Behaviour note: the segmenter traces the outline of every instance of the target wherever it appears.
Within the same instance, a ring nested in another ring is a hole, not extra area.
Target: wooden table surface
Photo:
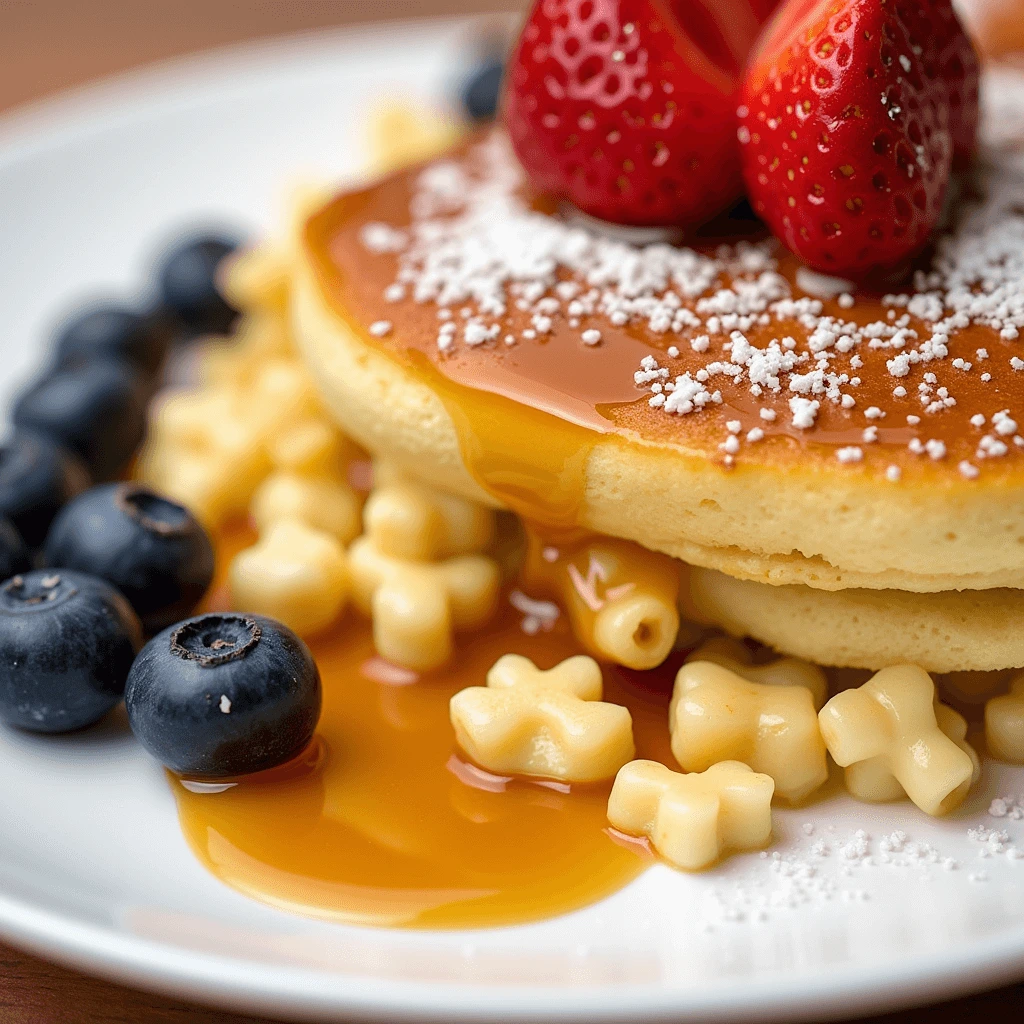
[[[516,0],[262,0],[0,0],[0,111],[111,72],[195,50],[248,39],[366,20],[516,8]],[[82,975],[0,944],[0,1024],[261,1024],[267,1018],[237,1016],[139,992]],[[1024,1001],[1024,986],[1016,986],[968,999],[871,1019],[873,1024],[936,1024],[970,1019],[995,1024],[1019,1019]],[[1024,24],[1024,20],[1014,16],[1013,25]]]

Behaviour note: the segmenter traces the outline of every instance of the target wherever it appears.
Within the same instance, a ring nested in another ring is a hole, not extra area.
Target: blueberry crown
[[[77,593],[77,589],[71,582],[56,573],[48,575],[34,574],[28,577],[17,575],[6,582],[0,591],[6,609],[12,611],[23,611],[42,606],[49,606],[73,597]]]
[[[211,614],[184,623],[177,627],[170,636],[170,652],[183,660],[195,661],[202,667],[214,667],[243,658],[259,643],[261,636],[260,626],[253,618],[240,615]]]
[[[135,484],[125,484],[118,488],[115,498],[115,504],[123,511],[150,532],[166,536],[181,534],[187,532],[189,524],[189,514],[184,507],[142,486]]]

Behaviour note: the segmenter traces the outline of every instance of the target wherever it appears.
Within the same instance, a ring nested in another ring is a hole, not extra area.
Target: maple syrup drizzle
[[[504,602],[502,614],[482,632],[461,637],[453,665],[423,677],[387,664],[375,655],[368,624],[351,612],[311,646],[322,676],[325,699],[315,747],[292,764],[255,776],[209,786],[171,777],[183,830],[194,852],[213,874],[243,893],[288,910],[332,920],[383,926],[476,927],[522,923],[574,910],[612,894],[640,874],[653,859],[645,843],[611,833],[605,809],[611,784],[584,786],[497,777],[465,762],[456,748],[448,716],[448,699],[461,687],[484,684],[487,670],[503,653],[521,653],[545,669],[581,650],[563,616],[552,629],[529,636],[521,630],[519,614]],[[662,669],[642,673],[605,667],[605,699],[630,708],[638,755],[671,764],[666,707],[681,656],[673,656]],[[250,531],[239,527],[218,543],[219,574],[208,606],[225,607],[224,571],[234,552],[254,540]]]
[[[699,369],[707,359],[691,351],[688,341],[671,333],[657,334],[637,323],[616,327],[601,321],[601,344],[590,349],[563,317],[556,317],[550,334],[530,340],[521,338],[530,316],[510,308],[501,329],[517,339],[509,348],[500,340],[443,354],[437,347],[437,306],[410,298],[385,302],[383,291],[394,279],[398,263],[394,255],[368,253],[359,235],[367,223],[380,221],[402,228],[410,224],[409,204],[418,167],[394,173],[366,189],[340,195],[306,222],[303,247],[316,273],[324,297],[365,343],[399,362],[435,391],[458,424],[465,465],[485,488],[533,523],[562,526],[583,500],[584,467],[597,440],[610,434],[677,447],[681,455],[720,461],[726,422],[738,419],[745,433],[756,426],[766,437],[744,455],[760,462],[834,462],[837,447],[863,444],[866,426],[877,426],[877,437],[866,450],[920,473],[941,473],[943,467],[925,466],[906,444],[923,431],[949,448],[948,466],[973,455],[979,433],[969,419],[980,412],[988,419],[1017,399],[1020,381],[1008,362],[1014,346],[991,328],[975,324],[962,329],[951,340],[949,353],[973,361],[978,348],[991,352],[983,368],[993,379],[982,382],[980,370],[954,375],[957,406],[927,419],[925,428],[913,429],[906,416],[921,416],[916,374],[903,380],[892,377],[885,365],[892,352],[859,347],[862,369],[855,410],[823,401],[813,431],[792,426],[788,391],[762,394],[756,401],[742,389],[729,390],[722,405],[703,409],[700,416],[677,417],[649,407],[649,394],[632,383],[643,356],[652,355],[674,375]],[[881,296],[860,290],[854,308],[841,308],[836,298],[824,300],[822,314],[863,325],[891,319]],[[692,238],[696,250],[712,254],[720,241],[759,240],[763,230],[750,222],[718,224],[722,237]],[[807,332],[796,320],[773,321],[746,332],[752,345]],[[805,293],[795,284],[800,261],[779,251],[778,270],[789,281],[795,298]],[[384,318],[394,327],[386,337],[373,337],[358,327]],[[985,472],[1003,475],[1013,472],[1013,460],[997,460]],[[886,416],[869,422],[863,412],[874,405]],[[930,328],[912,316],[910,326],[927,338]],[[758,415],[761,407],[773,408],[777,417],[768,423]],[[452,159],[464,159],[468,145],[453,150]],[[529,500],[523,503],[517,487],[529,486]],[[898,382],[907,386],[904,398],[893,395]],[[665,353],[673,343],[681,350],[674,358]],[[511,454],[511,461],[493,454],[499,450]],[[507,480],[512,465],[517,479]]]
[[[463,462],[475,481],[505,506],[539,528],[553,541],[579,537],[580,508],[584,499],[587,462],[598,436],[594,431],[531,406],[519,404],[507,396],[471,388],[450,379],[422,357],[412,360],[421,378],[440,397],[456,428]]]

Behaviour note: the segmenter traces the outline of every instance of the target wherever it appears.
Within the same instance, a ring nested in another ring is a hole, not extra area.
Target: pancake
[[[370,449],[453,491],[509,507],[548,529],[579,527],[622,538],[743,579],[824,589],[897,589],[922,593],[1021,586],[1024,579],[1024,441],[1016,427],[1024,369],[1024,276],[1020,146],[1024,133],[1007,132],[1006,109],[1024,113],[1024,86],[1016,76],[1002,76],[998,124],[987,118],[981,167],[954,208],[954,220],[915,275],[916,289],[878,295],[808,273],[747,222],[725,219],[687,248],[628,244],[556,215],[521,179],[500,133],[477,139],[429,165],[396,173],[364,190],[339,195],[309,219],[302,234],[293,313],[297,340],[342,428]]]
[[[456,424],[468,433],[469,424],[459,414],[459,393],[420,365],[411,370],[367,341],[324,304],[314,279],[300,271],[295,279],[292,306],[297,323],[296,336],[327,405],[344,430],[368,450],[396,462],[412,475],[461,495],[519,511],[544,502],[542,513],[569,506],[573,521],[599,533],[629,539],[696,565],[720,570],[740,578],[780,585],[797,583],[825,590],[853,587],[932,592],[952,589],[1020,586],[1021,492],[1004,484],[959,489],[957,480],[936,480],[916,488],[868,479],[862,471],[830,479],[809,467],[776,474],[739,466],[726,474],[714,461],[684,456],[678,451],[610,433],[590,434],[545,414],[528,416],[496,396],[473,397],[480,406],[493,405],[492,417],[477,421],[483,428],[464,462],[466,438]],[[516,476],[517,493],[495,495],[513,473],[494,483],[501,465],[482,465],[472,458],[489,452],[506,454]],[[785,553],[750,550],[751,540],[788,548]],[[856,553],[851,542],[836,537],[858,538],[860,566],[842,566]],[[973,554],[979,547],[990,555],[985,562]]]
[[[878,670],[892,665],[913,663],[930,672],[986,671],[1024,666],[1024,636],[1018,626],[1024,615],[1024,590],[1008,589],[921,594],[892,590],[852,589],[829,593],[798,585],[771,587],[706,569],[692,569],[682,602],[684,614],[720,627],[738,637],[750,637],[787,654],[827,666]]]

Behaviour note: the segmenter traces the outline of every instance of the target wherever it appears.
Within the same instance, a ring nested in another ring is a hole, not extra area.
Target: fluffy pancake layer
[[[694,452],[618,434],[587,432],[577,522],[599,533],[626,538],[692,563],[742,578],[779,585],[800,584],[829,591],[852,587],[928,592],[1020,586],[1024,576],[1024,489],[1003,479],[966,482],[934,472],[927,478],[894,486],[861,472],[823,472],[818,465],[739,464],[730,470]],[[346,432],[373,453],[400,462],[412,473],[464,496],[501,504],[466,468],[460,432],[437,385],[420,368],[404,364],[368,340],[359,324],[348,321],[325,297],[310,266],[298,266],[293,296],[294,335],[330,409]],[[577,438],[572,429],[550,416],[548,435],[533,432],[495,401],[495,424],[529,462],[540,444],[570,444]]]
[[[792,555],[788,560],[759,557],[749,552],[673,543],[668,534],[660,548],[693,564],[685,612],[740,636],[750,636],[780,651],[821,664],[873,669],[912,661],[933,672],[998,669],[1024,666],[1024,636],[1018,626],[1024,615],[1024,590],[996,589],[914,593],[902,585],[909,577],[893,571],[871,577],[847,572],[845,578],[858,580],[857,588],[826,592],[821,579],[833,585],[842,577],[822,563]],[[454,492],[495,504],[494,499],[471,477],[462,460],[456,429],[438,394],[347,329],[321,305],[308,280],[295,291],[295,312],[306,330],[298,335],[330,408],[344,429],[371,451],[400,461],[407,471]],[[587,463],[587,488],[582,510],[586,522],[599,532],[635,539],[653,548],[650,536],[635,529],[635,519],[653,496],[636,493],[645,476],[640,470],[630,474],[629,449],[612,436],[593,448]],[[681,480],[673,496],[696,515],[707,514],[707,508],[690,501],[690,488]],[[604,503],[614,486],[619,501]],[[877,515],[888,514],[883,500],[878,500]],[[952,513],[949,528],[963,529]],[[756,580],[782,581],[785,585],[769,586]],[[319,331],[308,329],[320,319]],[[802,585],[811,578],[818,586]]]
[[[588,225],[567,225],[504,166],[500,139],[480,140],[439,160],[336,198],[311,216],[300,235],[292,294],[295,336],[328,405],[345,431],[371,451],[438,486],[518,512],[543,528],[582,527],[676,556],[691,565],[691,610],[727,629],[823,664],[872,669],[911,660],[936,673],[1024,666],[1024,648],[1013,628],[1024,605],[1024,441],[1015,419],[1024,406],[1024,209],[1020,208],[1024,91],[1020,78],[1003,78],[998,95],[1002,113],[986,123],[986,163],[954,210],[958,216],[903,295],[872,294],[808,273],[764,240],[736,240],[750,225],[718,225],[735,235],[725,249],[706,242],[691,250],[609,241]]]
[[[1012,589],[917,594],[894,590],[852,589],[828,593],[803,586],[770,587],[709,570],[693,568],[682,610],[695,618],[720,627],[739,637],[749,636],[777,650],[824,665],[875,670],[898,664],[915,663],[930,672],[985,671],[1024,666],[1024,636],[1018,626],[1024,613],[1024,591]]]

